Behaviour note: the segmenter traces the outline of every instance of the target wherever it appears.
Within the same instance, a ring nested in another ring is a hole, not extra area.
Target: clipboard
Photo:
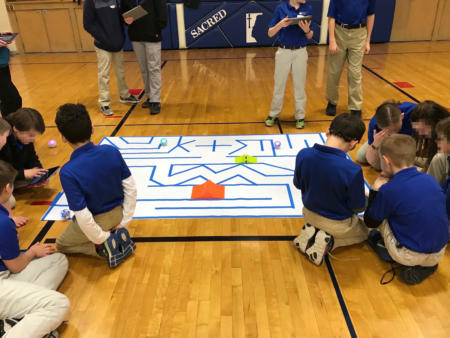
[[[297,25],[299,21],[310,21],[312,17],[310,16],[299,16],[301,17],[289,18],[290,22],[291,21],[290,25]]]
[[[125,13],[123,15],[124,18],[128,18],[130,17],[134,19],[135,20],[137,20],[144,16],[148,14],[148,12],[144,10],[141,6],[138,6]]]
[[[3,42],[9,43],[13,42],[15,38],[20,34],[18,33],[12,33],[8,34],[0,34],[0,40],[5,41]]]

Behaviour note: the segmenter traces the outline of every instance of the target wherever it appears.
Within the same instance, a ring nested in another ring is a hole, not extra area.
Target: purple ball
[[[52,148],[56,147],[56,141],[54,140],[50,140],[48,141],[48,145],[51,149]]]
[[[277,149],[281,147],[281,142],[279,141],[275,141],[274,144],[275,148],[277,148]]]

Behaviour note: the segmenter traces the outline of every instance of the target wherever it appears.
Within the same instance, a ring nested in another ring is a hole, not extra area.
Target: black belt
[[[341,23],[337,21],[336,20],[336,25],[340,26],[345,29],[357,29],[362,28],[367,26],[367,23],[365,22],[355,25],[350,25]]]
[[[279,47],[284,49],[295,50],[304,48],[307,46],[285,46],[280,44]]]

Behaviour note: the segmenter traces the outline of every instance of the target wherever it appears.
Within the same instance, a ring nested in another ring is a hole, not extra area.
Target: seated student
[[[446,212],[445,198],[441,188],[433,177],[420,172],[414,166],[416,149],[415,142],[411,137],[404,135],[391,135],[383,140],[380,147],[381,165],[383,172],[387,176],[378,178],[370,192],[369,199],[369,204],[364,216],[365,224],[370,228],[378,228],[371,231],[369,238],[369,245],[384,259],[389,262],[394,261],[405,266],[400,272],[400,276],[407,284],[418,284],[435,272],[445,252],[446,245],[449,240],[449,223]]]
[[[419,163],[416,158],[415,165],[423,168],[422,172],[427,173],[435,177],[439,184],[441,185],[446,181],[448,169],[446,155],[437,153],[437,142],[436,144],[437,135],[435,129],[436,125],[442,120],[450,116],[450,112],[444,107],[432,101],[427,100],[418,104],[411,113],[411,120],[416,142],[417,156],[423,159],[422,163]]]
[[[438,149],[439,153],[435,157],[439,154],[443,155],[446,159],[447,165],[446,163],[447,177],[442,186],[446,199],[446,204],[447,214],[450,221],[450,173],[448,172],[450,157],[450,117],[445,119],[444,119],[439,122],[436,127],[437,141]]]
[[[2,149],[5,144],[6,144],[8,136],[10,135],[11,131],[11,127],[8,122],[7,122],[2,118],[0,118],[0,149]],[[9,212],[10,218],[12,218],[13,219],[15,223],[17,228],[18,228],[27,224],[28,222],[28,218],[24,217],[15,217],[12,212],[10,202],[10,200],[3,205],[8,212]]]
[[[63,280],[68,270],[68,260],[63,254],[54,254],[55,251],[51,245],[41,245],[37,243],[29,248],[25,253],[21,254],[17,231],[14,223],[9,217],[6,209],[0,205],[0,338],[43,338],[58,337],[58,333],[54,331],[63,321],[70,309],[70,302],[65,296],[55,291]],[[8,201],[13,190],[14,181],[17,171],[6,162],[0,161],[0,204],[3,204]]]
[[[12,132],[7,138],[7,142],[0,151],[0,159],[12,165],[18,172],[15,182],[15,189],[25,188],[35,177],[38,177],[46,172],[39,160],[34,147],[36,136],[41,135],[45,132],[45,125],[41,114],[36,110],[29,108],[21,108],[8,116],[5,120],[12,126]],[[11,209],[15,206],[16,199],[11,195],[10,205]]]
[[[301,190],[304,207],[303,212],[305,223],[299,236],[294,240],[294,244],[316,264],[321,265],[325,254],[339,247],[360,243],[368,238],[369,231],[357,214],[365,209],[366,205],[365,186],[361,167],[347,158],[347,152],[352,151],[365,133],[365,125],[357,115],[341,114],[334,119],[326,132],[327,138],[325,145],[316,144],[311,148],[302,149],[297,156],[294,177],[294,185]]]
[[[361,163],[368,163],[376,170],[381,170],[378,152],[381,141],[390,134],[399,134],[412,135],[412,128],[410,116],[412,111],[416,105],[415,103],[404,102],[404,103],[389,100],[380,105],[377,109],[375,114],[369,122],[368,133],[368,141],[361,146],[357,153],[357,160]]]
[[[81,253],[98,257],[106,256],[111,267],[115,267],[122,263],[123,259],[135,250],[135,245],[131,240],[126,228],[131,222],[135,211],[137,192],[134,180],[128,168],[119,151],[114,147],[108,145],[96,146],[90,141],[91,136],[94,131],[89,114],[83,104],[66,104],[59,107],[55,121],[64,143],[68,143],[74,150],[69,162],[64,165],[60,172],[60,179],[68,201],[69,207],[75,214],[74,219],[57,239],[56,244],[57,249],[63,253]]]

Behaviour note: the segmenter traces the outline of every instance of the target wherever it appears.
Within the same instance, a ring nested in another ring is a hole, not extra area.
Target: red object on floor
[[[122,116],[105,116],[105,118],[122,118]]]
[[[129,93],[132,95],[137,96],[142,92],[142,89],[129,89]]]
[[[220,185],[216,184],[209,180],[206,181],[206,182],[198,186],[193,187],[191,198],[192,199],[224,199],[225,195],[225,187]]]
[[[413,88],[415,87],[411,84],[407,82],[393,82],[393,84],[400,88]]]
[[[34,206],[50,205],[51,205],[52,201],[34,201],[36,202],[32,202],[31,205]]]

